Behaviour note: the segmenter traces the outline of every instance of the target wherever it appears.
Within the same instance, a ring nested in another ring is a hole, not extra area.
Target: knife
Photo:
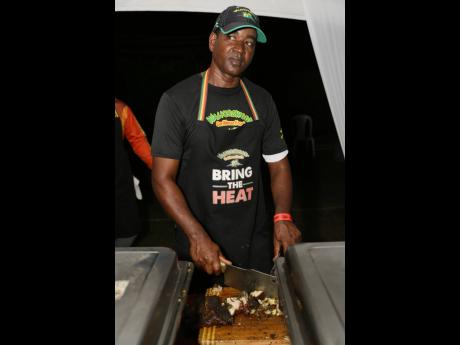
[[[249,293],[255,290],[259,290],[264,291],[266,297],[278,298],[278,285],[276,276],[267,274],[253,269],[245,269],[232,265],[221,263],[221,267],[224,274],[224,284],[230,287],[245,291]]]

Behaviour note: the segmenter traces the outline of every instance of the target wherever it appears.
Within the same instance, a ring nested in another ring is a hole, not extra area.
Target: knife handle
[[[222,273],[225,273],[227,266],[224,262],[220,261],[220,265]]]

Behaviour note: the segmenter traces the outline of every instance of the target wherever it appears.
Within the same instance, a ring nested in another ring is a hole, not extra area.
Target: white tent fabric
[[[305,16],[303,7],[302,0],[289,0],[285,1],[273,0],[216,0],[212,1],[208,0],[115,0],[115,11],[172,11],[197,12],[220,13],[227,7],[234,5],[245,6],[249,8],[256,14],[260,16],[265,16],[305,20]]]
[[[345,0],[291,0],[287,1],[271,0],[220,0],[216,1],[202,0],[115,0],[115,11],[166,11],[199,12],[219,13],[227,7],[235,4],[248,7],[257,15],[293,19],[306,20],[315,54],[338,135],[344,156],[345,156]]]
[[[303,0],[305,11],[307,25],[324,86],[341,145],[344,157],[345,157],[345,0]]]

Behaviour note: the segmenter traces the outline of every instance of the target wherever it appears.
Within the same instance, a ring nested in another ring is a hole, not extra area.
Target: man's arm
[[[271,187],[275,208],[275,214],[282,213],[291,213],[292,193],[292,178],[288,159],[285,156],[282,160],[268,164],[271,181]],[[289,221],[284,221],[282,220],[275,223],[274,228],[274,257],[279,256],[280,249],[282,248],[284,253],[290,245],[301,242],[302,238],[301,233],[298,229],[295,224]]]
[[[179,164],[178,160],[159,157],[155,157],[155,164],[152,170],[152,184],[155,195],[169,216],[177,223],[187,236],[190,244],[190,255],[196,265],[200,267],[209,274],[221,274],[221,269],[220,262],[231,264],[222,254],[217,244],[212,241],[202,226],[190,211],[183,194],[176,182],[176,177],[178,170]]]

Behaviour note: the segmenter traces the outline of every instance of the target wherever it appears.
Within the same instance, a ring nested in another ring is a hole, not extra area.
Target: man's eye
[[[252,41],[247,41],[246,44],[250,47],[254,47],[255,45],[256,44]]]
[[[228,36],[230,40],[234,40],[235,38],[235,36],[234,35],[230,35]]]

